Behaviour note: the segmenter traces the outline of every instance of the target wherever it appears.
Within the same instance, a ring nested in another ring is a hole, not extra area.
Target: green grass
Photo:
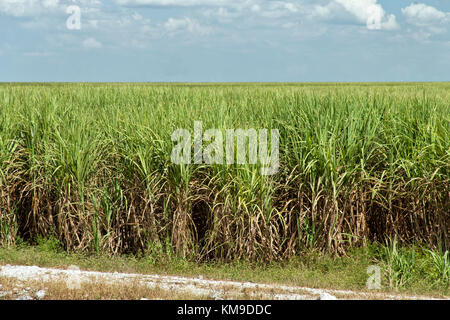
[[[313,250],[343,254],[370,241],[384,242],[395,237],[401,245],[416,243],[431,249],[449,248],[450,94],[450,83],[304,84],[0,84],[0,245],[12,246],[19,237],[32,243],[41,237],[55,236],[67,252],[90,252],[114,254],[147,253],[156,259],[161,253],[182,255],[187,261],[229,261],[247,259],[254,261],[283,261]],[[280,130],[280,171],[274,176],[260,176],[258,165],[175,165],[169,160],[174,144],[169,137],[178,128],[193,130],[194,121],[202,121],[204,129],[266,128]]]
[[[442,252],[442,250],[436,251],[416,246],[406,247],[399,247],[397,242],[394,240],[385,246],[379,247],[377,256],[383,269],[388,286],[393,289],[406,288],[414,286],[412,283],[416,284],[421,283],[425,286],[432,287],[436,287],[449,288],[450,275],[449,277],[450,267],[448,256],[449,251]]]

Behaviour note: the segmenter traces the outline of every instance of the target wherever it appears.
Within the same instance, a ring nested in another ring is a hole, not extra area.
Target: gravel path
[[[150,275],[118,273],[110,273],[87,271],[83,271],[74,265],[66,269],[43,268],[35,266],[15,266],[7,265],[0,268],[0,277],[10,278],[23,281],[65,281],[69,289],[78,289],[83,282],[101,281],[116,284],[137,281],[142,285],[151,288],[158,288],[169,291],[184,292],[197,296],[205,296],[212,299],[223,299],[250,298],[276,300],[325,300],[348,299],[407,299],[411,300],[434,299],[430,297],[387,294],[376,292],[359,292],[346,290],[320,289],[281,285],[231,281],[208,280],[201,277],[193,278],[174,276]]]

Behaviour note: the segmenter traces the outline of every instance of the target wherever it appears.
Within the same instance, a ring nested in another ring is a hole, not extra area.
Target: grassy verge
[[[284,284],[319,288],[359,290],[367,291],[368,267],[372,265],[379,266],[381,271],[381,285],[380,292],[393,292],[441,297],[449,295],[449,259],[448,252],[442,253],[415,246],[399,247],[396,242],[385,245],[370,245],[363,248],[349,250],[347,256],[339,257],[312,251],[308,252],[284,262],[261,263],[250,261],[195,263],[173,255],[162,255],[157,259],[147,255],[143,256],[129,255],[114,256],[80,253],[65,253],[56,239],[41,239],[36,247],[23,243],[13,248],[0,248],[0,264],[27,265],[36,265],[42,267],[50,267],[65,268],[71,265],[76,265],[85,270],[112,272],[190,276],[194,277],[201,276],[208,279],[246,281]]]

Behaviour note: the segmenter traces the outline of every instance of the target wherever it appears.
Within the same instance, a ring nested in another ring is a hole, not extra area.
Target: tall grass
[[[383,241],[396,237],[400,243],[419,242],[431,248],[449,248],[450,216],[449,168],[450,164],[450,83],[437,84],[379,85],[352,84],[339,86],[331,84],[275,85],[262,84],[204,85],[85,84],[27,85],[5,84],[0,86],[0,245],[13,244],[18,236],[31,241],[43,236],[54,235],[69,250],[91,250],[100,252],[121,253],[155,250],[180,254],[189,259],[261,259],[268,260],[288,258],[307,248],[343,253],[348,247],[363,245],[367,240]],[[174,143],[170,139],[173,130],[184,128],[193,131],[194,121],[202,121],[204,129],[262,128],[280,130],[280,170],[275,176],[261,176],[257,165],[175,165],[169,160]]]

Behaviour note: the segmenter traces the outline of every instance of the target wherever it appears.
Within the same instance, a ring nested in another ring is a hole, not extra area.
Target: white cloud
[[[328,6],[316,5],[311,12],[311,17],[315,17],[326,18],[330,16],[332,11],[331,10],[329,4]]]
[[[271,18],[279,18],[290,15],[295,14],[297,14],[300,10],[299,6],[291,2],[277,1],[273,1],[263,5],[261,10],[259,12],[260,15],[264,17]]]
[[[251,11],[254,12],[258,12],[262,9],[261,8],[258,4],[253,4],[251,7]]]
[[[240,24],[243,23],[252,23],[261,24],[261,18],[275,20],[294,18],[298,20],[308,12],[307,8],[302,1],[294,1],[296,0],[286,1],[247,0],[239,1],[234,0],[223,2],[219,1],[208,1],[208,5],[206,5],[201,10],[201,15],[214,18],[221,23],[227,23],[236,22]],[[286,21],[279,21],[279,25],[286,23]],[[272,22],[269,26],[275,26]],[[181,4],[185,1],[181,0]]]
[[[171,33],[176,33],[182,31],[187,31],[191,33],[194,33],[202,35],[206,35],[212,32],[211,28],[207,27],[201,26],[199,22],[193,19],[186,17],[182,19],[169,18],[164,24],[164,28]]]
[[[433,24],[440,23],[444,22],[450,15],[450,13],[446,13],[439,10],[431,6],[427,5],[419,3],[421,4],[412,4],[409,6],[402,9],[402,12],[405,17],[407,22],[419,26],[428,26]]]
[[[124,6],[145,6],[178,7],[203,7],[201,13],[205,17],[215,17],[219,22],[226,23],[236,21],[245,16],[247,21],[255,17],[270,19],[297,19],[293,22],[303,18],[312,20],[317,19],[329,19],[336,16],[341,17],[345,11],[353,15],[359,21],[366,24],[367,28],[373,30],[388,29],[394,29],[398,27],[395,16],[391,14],[387,14],[381,5],[375,0],[324,0],[320,1],[306,0],[274,0],[270,1],[264,0],[113,0],[118,4]],[[280,21],[282,25],[293,21]],[[251,21],[256,22],[255,18]]]
[[[284,8],[291,12],[298,12],[298,9],[296,5],[292,3],[289,2],[284,4]]]
[[[98,41],[94,38],[91,37],[83,41],[83,46],[86,48],[100,48],[102,47],[102,43]]]
[[[59,4],[59,0],[0,0],[0,12],[4,14],[16,17],[31,16],[37,15],[46,12],[58,9]]]
[[[235,3],[233,4],[239,3],[247,1],[229,0],[115,0],[116,3],[120,5],[139,5],[162,6],[219,6],[226,6]]]
[[[143,16],[136,12],[135,11],[132,15],[132,17],[133,19],[138,21],[143,19]]]
[[[51,52],[34,51],[33,51],[31,52],[26,52],[23,54],[24,56],[33,57],[47,57],[53,55],[53,53]]]
[[[47,16],[53,16],[57,14],[66,14],[67,7],[71,5],[76,5],[82,8],[83,15],[84,14],[98,13],[102,4],[100,0],[0,0],[0,14],[2,14],[14,17],[25,17],[29,18]]]
[[[360,22],[365,23],[369,30],[379,30],[384,29],[389,30],[397,28],[398,26],[395,15],[391,14],[387,15],[385,11],[381,5],[375,0],[333,0],[337,3],[341,5],[349,12],[357,18]]]

